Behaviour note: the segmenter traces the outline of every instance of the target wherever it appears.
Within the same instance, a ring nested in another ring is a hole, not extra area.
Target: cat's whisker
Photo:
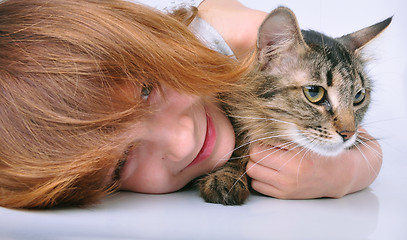
[[[288,135],[288,134],[286,135],[280,135],[270,136],[253,140],[239,146],[230,151],[220,158],[212,169],[211,171],[212,171],[217,168],[219,163],[224,160],[228,159],[230,160],[234,159],[238,159],[243,158],[248,156],[250,155],[246,155],[237,157],[233,157],[227,158],[227,156],[229,156],[235,151],[250,144],[258,142],[263,140],[267,140],[275,138],[284,137],[289,137],[294,135],[292,134]]]
[[[273,149],[277,149],[277,150],[268,154],[264,157],[258,161],[257,161],[255,165],[262,162],[264,159],[277,152],[281,150],[285,150],[285,149],[294,145],[295,146],[291,149],[286,150],[286,152],[288,152],[298,147],[299,147],[294,141],[290,141],[276,146],[273,146],[269,148],[258,152],[253,154],[253,155],[263,153],[261,152],[269,151]]]
[[[295,126],[297,125],[294,123],[281,120],[272,118],[268,118],[254,117],[239,116],[233,115],[227,115],[234,118],[248,119],[259,120],[275,121],[276,122],[284,123],[292,125],[296,125]]]
[[[244,176],[249,170],[273,154],[274,154],[280,151],[283,151],[283,148],[288,147],[293,145],[297,145],[293,148],[288,150],[287,152],[288,152],[298,147],[300,147],[293,141],[291,141],[286,143],[278,145],[279,146],[274,146],[264,151],[268,151],[272,149],[276,149],[276,150],[268,154],[264,157],[258,161],[245,171],[244,172],[244,173],[239,176],[239,177],[230,188],[228,194],[227,192],[226,196],[231,192],[234,187]]]
[[[362,133],[367,134],[368,133],[365,129],[364,131],[359,129],[358,128],[358,133]]]
[[[363,123],[363,127],[365,126],[369,126],[373,124],[377,124],[380,123],[393,121],[406,120],[407,118],[405,117],[396,117],[394,118],[382,119],[374,121],[366,122]]]
[[[362,155],[362,156],[367,164],[370,170],[372,170],[376,177],[378,174],[378,173],[373,167],[370,163],[369,161],[363,152],[361,148],[357,145],[354,146],[359,150],[359,151]]]
[[[228,117],[236,118],[245,119],[260,120],[266,120],[266,118],[258,117],[243,116],[239,116],[235,115],[227,114]]]
[[[286,143],[278,145],[279,146],[274,146],[265,150],[265,151],[269,151],[273,149],[277,149],[276,150],[268,154],[264,157],[256,162],[252,167],[260,163],[265,159],[274,154],[277,152],[282,151],[286,148],[294,145],[294,147],[293,148],[288,150],[287,152],[292,151],[290,150],[294,149],[298,147],[294,141],[291,141]],[[247,173],[247,172],[248,171],[244,172]]]
[[[367,142],[373,141],[375,145],[381,147],[381,144],[386,146],[396,151],[398,151],[400,150],[393,145],[395,144],[391,144],[389,141],[388,137],[376,138],[376,137],[371,139],[367,138],[366,138],[362,141]],[[379,141],[380,139],[380,144],[379,144],[378,140]],[[366,133],[368,132],[364,132],[362,133]],[[360,135],[357,137],[361,137]],[[360,132],[362,132],[361,130]]]
[[[292,137],[296,135],[294,134],[288,134],[284,135],[278,135],[265,137],[263,138],[255,139],[247,143],[242,145],[237,148],[235,148],[235,150],[239,149],[239,148],[247,145],[250,144],[254,143],[265,140],[269,140],[275,138],[288,137]],[[234,158],[230,158],[233,159],[240,158],[238,157],[232,157]],[[244,157],[249,156],[247,155],[243,155],[245,156],[241,156]],[[267,146],[267,143],[266,144]]]
[[[376,145],[381,145],[378,142],[379,140],[382,141],[384,140],[381,138],[372,138],[374,137],[370,138],[364,137],[359,134],[358,136],[359,138],[363,138],[364,140],[362,141],[367,142],[373,141],[373,143],[374,141]],[[358,130],[358,133],[369,134],[367,131],[362,131]]]
[[[279,166],[281,167],[277,169],[278,173],[280,171],[293,159],[306,149],[307,148],[303,148],[303,146],[299,152],[298,152],[287,161],[281,166]],[[294,149],[299,147],[301,147],[297,145]]]
[[[299,147],[294,141],[291,141],[286,143],[278,145],[279,146],[274,146],[268,149],[267,149],[263,151],[268,151],[272,149],[276,149],[276,150],[268,154],[261,159],[259,160],[242,174],[239,179],[241,179],[247,172],[249,170],[256,165],[260,163],[265,159],[274,154],[277,152],[281,151],[285,148],[293,145],[295,146],[291,149],[290,149],[283,154],[285,154]]]
[[[304,148],[307,149],[306,152],[305,152],[300,160],[300,161],[297,171],[297,186],[299,183],[299,175],[301,167],[303,160],[307,154],[311,151],[313,151],[312,148],[312,144],[310,144]]]
[[[261,131],[264,129],[260,129],[257,131],[250,131],[249,135],[252,136],[256,136],[256,138],[260,138],[264,136],[268,136],[285,137],[291,136],[294,134],[286,134],[287,133],[284,131],[275,131],[260,133],[256,133]],[[281,135],[276,135],[276,134],[280,134]],[[284,134],[282,133],[286,133]]]
[[[281,145],[274,147],[268,149],[268,150],[272,149],[276,149],[276,150],[268,154],[264,157],[258,161],[248,169],[242,174],[238,177],[234,183],[230,188],[228,192],[225,196],[224,198],[226,198],[238,182],[244,177],[247,172],[248,171],[255,166],[265,159],[271,155],[275,153],[283,150],[282,148],[278,148],[285,144],[281,144]],[[296,143],[293,142],[289,142],[290,146]],[[285,147],[287,147],[286,145]]]
[[[379,147],[380,147],[380,145],[377,141],[376,139],[372,139],[364,137],[359,135],[358,137],[361,142],[360,143],[362,144],[368,142],[370,142],[374,144]]]
[[[357,139],[357,142],[367,148],[379,157],[382,158],[383,156],[383,154],[379,152],[371,146],[365,142],[360,140],[361,139]]]
[[[293,141],[289,141],[291,142],[287,142],[276,146],[272,146],[270,145],[271,147],[257,152],[252,154],[252,155],[256,155],[270,150],[273,149],[283,149],[287,147],[289,147],[295,144]],[[245,155],[245,157],[251,156],[249,155]]]
[[[360,133],[369,134],[368,131],[364,130],[366,129],[362,130],[360,128],[356,130],[358,131],[356,132]],[[360,127],[366,127],[364,125],[360,125]]]
[[[255,153],[251,154],[248,154],[237,157],[229,158],[232,159],[239,159],[249,157],[252,155],[255,155],[260,154],[264,152],[269,151],[273,149],[276,149],[288,147],[294,144],[295,143],[284,143],[286,144],[282,144],[277,146],[271,146],[270,148],[264,149]]]
[[[286,135],[285,131],[278,131],[274,130],[269,132],[264,132],[263,133],[264,129],[259,128],[255,130],[253,131],[251,128],[250,131],[248,135],[251,136],[256,136],[256,138],[259,138],[265,136],[272,136],[271,133],[275,135],[276,134],[283,134],[285,133]]]

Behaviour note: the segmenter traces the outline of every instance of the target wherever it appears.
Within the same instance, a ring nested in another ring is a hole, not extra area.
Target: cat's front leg
[[[202,197],[206,202],[215,203],[219,203],[225,205],[239,205],[243,204],[250,194],[248,178],[245,172],[245,164],[233,162],[228,162],[224,167],[214,172],[209,174],[204,177],[199,181],[200,193]]]

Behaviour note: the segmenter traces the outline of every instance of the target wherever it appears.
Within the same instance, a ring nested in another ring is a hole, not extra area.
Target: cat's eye
[[[141,99],[145,101],[147,101],[153,89],[153,87],[149,85],[146,85],[142,87],[141,92]]]
[[[307,86],[302,88],[305,96],[311,103],[318,104],[324,101],[325,99],[326,92],[324,88],[320,86]]]
[[[362,89],[355,95],[354,100],[354,105],[358,105],[358,104],[362,103],[365,98],[366,93],[365,89]]]

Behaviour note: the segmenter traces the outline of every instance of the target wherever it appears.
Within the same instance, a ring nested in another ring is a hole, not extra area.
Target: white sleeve
[[[131,2],[138,3],[149,6],[162,11],[168,12],[178,8],[190,7],[195,6],[193,7],[197,7],[205,0],[126,0]]]
[[[200,17],[196,17],[189,26],[190,30],[209,48],[213,50],[217,51],[225,55],[231,56],[233,53],[231,49],[227,44],[221,35],[208,23]],[[170,12],[175,9],[182,8],[194,7],[198,7],[204,0],[145,0],[127,0],[131,2],[143,4],[157,9],[166,12]]]
[[[201,18],[200,17],[196,17],[191,23],[189,26],[190,30],[209,48],[213,50],[217,51],[225,55],[230,56],[234,54],[230,47],[229,46],[220,34],[207,22]]]

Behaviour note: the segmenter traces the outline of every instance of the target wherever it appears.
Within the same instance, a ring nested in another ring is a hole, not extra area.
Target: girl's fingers
[[[277,182],[278,176],[278,171],[274,169],[265,166],[252,161],[249,161],[247,165],[246,169],[248,176],[252,178],[253,179],[267,183],[271,183],[278,184]]]
[[[281,195],[281,191],[279,190],[275,187],[274,186],[264,182],[253,179],[251,183],[252,188],[256,191],[267,196],[276,197],[282,196]]]

